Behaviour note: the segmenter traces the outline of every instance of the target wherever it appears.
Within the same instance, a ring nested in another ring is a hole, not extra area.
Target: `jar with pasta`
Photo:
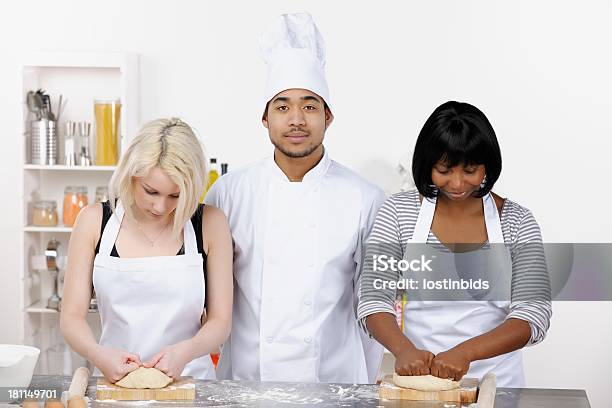
[[[117,98],[109,99],[95,99],[94,104],[94,111],[96,127],[96,164],[102,166],[107,165],[112,166],[117,164],[119,156],[121,101]]]

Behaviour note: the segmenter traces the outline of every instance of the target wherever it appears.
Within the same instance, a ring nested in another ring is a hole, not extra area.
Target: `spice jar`
[[[58,218],[57,207],[56,202],[52,201],[37,201],[33,203],[33,225],[37,226],[50,227],[57,226],[58,222]]]
[[[67,186],[65,190],[63,206],[63,222],[64,226],[72,227],[80,210],[88,205],[87,187],[79,186]]]
[[[103,203],[109,200],[108,189],[106,186],[98,186],[100,187],[96,187],[95,200],[96,203],[99,202]]]

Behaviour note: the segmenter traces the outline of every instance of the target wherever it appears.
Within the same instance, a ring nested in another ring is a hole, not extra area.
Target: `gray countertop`
[[[227,381],[196,381],[196,401],[115,401],[111,400],[95,401],[95,390],[96,378],[90,378],[87,395],[91,400],[91,407],[145,406],[196,407],[299,407],[361,407],[454,408],[475,407],[475,404],[462,405],[458,403],[381,400],[378,397],[378,385],[294,383]],[[547,389],[528,389],[498,388],[494,408],[590,408],[585,390]],[[72,379],[68,376],[34,376],[30,389],[51,388],[67,390]]]

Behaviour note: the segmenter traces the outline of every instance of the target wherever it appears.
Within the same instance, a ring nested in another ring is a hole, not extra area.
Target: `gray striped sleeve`
[[[384,255],[391,256],[397,259],[401,259],[403,254],[401,233],[398,221],[398,215],[394,196],[391,196],[383,203],[376,216],[366,247],[363,272],[359,280],[359,287],[357,315],[360,326],[367,332],[365,318],[372,314],[380,312],[392,313],[395,317],[395,310],[394,306],[396,295],[396,290],[389,289],[379,290],[366,290],[373,286],[376,279],[380,279],[392,281],[401,278],[398,271],[373,271],[373,255]]]
[[[513,208],[505,214],[509,222],[505,223],[511,237],[511,255],[513,268],[512,285],[512,300],[510,306],[510,311],[506,319],[514,318],[527,321],[531,329],[531,337],[526,346],[535,345],[543,340],[549,328],[552,314],[550,285],[540,228],[531,212],[515,203],[510,202],[508,206]]]

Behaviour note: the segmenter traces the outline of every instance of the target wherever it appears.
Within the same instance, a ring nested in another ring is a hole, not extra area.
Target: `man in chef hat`
[[[382,190],[331,159],[323,145],[325,132],[333,118],[328,88],[324,73],[325,51],[323,39],[309,13],[281,15],[260,37],[260,47],[268,69],[262,120],[274,147],[274,156],[221,177],[207,194],[205,201],[222,209],[228,218],[234,241],[234,272],[235,282],[232,332],[222,350],[217,375],[219,379],[310,382],[371,383],[375,381],[382,356],[382,348],[360,330],[355,315],[357,277],[361,270],[363,248],[378,209],[385,197]]]

